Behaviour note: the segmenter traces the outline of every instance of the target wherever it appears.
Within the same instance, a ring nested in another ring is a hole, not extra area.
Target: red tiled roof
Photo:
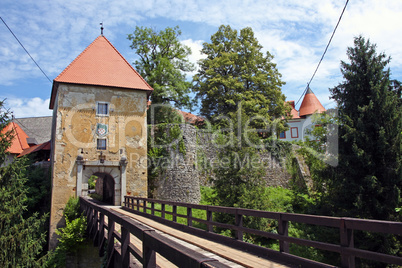
[[[299,117],[304,116],[312,114],[316,112],[321,113],[326,111],[326,110],[322,105],[310,88],[309,87],[305,95],[299,110]]]
[[[11,142],[11,146],[8,148],[7,152],[11,153],[12,154],[19,154],[25,149],[29,148],[29,146],[27,142],[28,135],[24,132],[18,124],[14,122],[10,122],[0,133],[4,134],[9,131],[13,131],[12,135],[14,136]]]
[[[51,145],[50,141],[46,142],[41,144],[35,145],[22,151],[18,156],[19,157],[21,157],[28,154],[39,151],[50,151],[51,149]]]
[[[188,123],[196,125],[203,122],[204,120],[203,118],[195,115],[188,112],[183,112],[185,111],[178,110],[183,117],[186,123]]]
[[[141,90],[148,91],[148,95],[154,90],[123,57],[109,41],[103,36],[99,36],[65,69],[54,79],[50,104],[50,109],[53,109],[56,94],[59,83],[66,83],[105,86]]]
[[[295,105],[294,101],[287,101],[286,103],[291,106],[291,110],[290,114],[292,117],[292,119],[299,119],[300,117],[297,110],[295,109]]]

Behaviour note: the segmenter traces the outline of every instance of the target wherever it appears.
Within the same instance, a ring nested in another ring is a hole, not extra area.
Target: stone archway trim
[[[120,184],[120,203],[124,201],[124,196],[126,192],[126,172],[127,160],[125,156],[122,156],[120,161],[105,161],[107,160],[101,161],[102,160],[94,161],[88,161],[84,160],[82,155],[78,155],[76,160],[77,168],[77,178],[76,193],[77,197],[88,194],[87,192],[83,193],[83,171],[87,167],[114,167],[114,168],[118,167],[120,171],[120,177],[118,182],[115,183]],[[122,204],[117,204],[120,205]]]

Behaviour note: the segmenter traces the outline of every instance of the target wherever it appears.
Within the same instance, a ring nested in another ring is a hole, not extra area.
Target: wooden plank
[[[186,233],[164,225],[156,222],[144,217],[130,213],[126,211],[119,208],[113,208],[113,210],[131,217],[151,227],[161,231],[172,236],[185,241],[189,243],[193,244],[205,250],[210,251],[223,258],[227,259],[231,261],[239,264],[245,267],[271,267],[276,268],[289,267],[254,255],[217,243],[192,235]]]

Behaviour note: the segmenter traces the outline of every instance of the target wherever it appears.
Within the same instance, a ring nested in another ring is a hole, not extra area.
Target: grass
[[[188,224],[186,216],[187,214],[187,208],[178,206],[177,209],[176,214],[177,212],[176,222],[180,224],[186,225]],[[191,209],[192,217],[198,219],[205,220],[207,219],[205,210],[197,209]],[[173,206],[169,205],[165,205],[165,219],[172,221],[173,221],[173,215],[168,213],[173,213]],[[193,227],[205,230],[207,229],[207,226],[204,224],[193,219],[192,224]],[[157,210],[162,210],[162,204],[154,203],[154,209]],[[147,209],[146,213],[151,214],[151,204],[147,202]],[[162,213],[160,211],[156,211],[155,210],[154,215],[158,217],[162,217]],[[141,212],[144,209],[140,209]]]

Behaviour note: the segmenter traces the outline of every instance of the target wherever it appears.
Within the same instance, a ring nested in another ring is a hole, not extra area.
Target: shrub
[[[65,208],[63,214],[66,219],[66,223],[67,222],[67,218],[71,223],[72,220],[77,219],[80,215],[79,207],[80,208],[79,202],[79,198],[70,197],[70,198],[67,203]]]

